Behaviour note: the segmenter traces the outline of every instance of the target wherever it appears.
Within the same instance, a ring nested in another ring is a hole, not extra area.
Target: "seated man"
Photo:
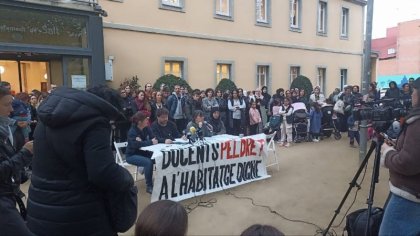
[[[181,138],[181,136],[179,132],[178,131],[176,124],[173,122],[168,120],[168,116],[169,112],[166,108],[162,108],[157,110],[156,114],[157,120],[152,123],[151,128],[153,133],[156,137],[158,139],[159,143],[163,143],[170,144],[177,138]]]

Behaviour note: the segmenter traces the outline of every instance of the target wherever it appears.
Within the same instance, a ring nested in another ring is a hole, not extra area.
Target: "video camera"
[[[382,99],[377,101],[371,102],[365,102],[360,104],[353,109],[353,114],[354,120],[369,120],[373,122],[374,127],[376,131],[384,132],[387,130],[394,120],[398,120],[408,114],[409,107],[407,105],[408,101],[403,103],[398,99]],[[410,107],[411,105],[411,98],[410,100]]]

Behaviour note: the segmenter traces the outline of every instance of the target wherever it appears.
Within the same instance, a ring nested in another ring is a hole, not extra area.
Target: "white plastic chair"
[[[130,171],[131,174],[134,175],[134,180],[137,181],[138,167],[134,165],[127,163],[125,157],[123,159],[123,155],[121,153],[121,148],[123,148],[127,147],[128,143],[129,142],[122,142],[120,143],[114,142],[115,151],[116,151],[115,159],[116,163]],[[133,172],[132,170],[134,167],[135,171]]]
[[[268,160],[270,155],[268,154],[273,153],[274,158],[274,162],[272,163],[267,163],[266,167],[273,166],[273,165],[277,165],[277,169],[279,172],[279,164],[278,157],[276,151],[276,147],[274,139],[277,133],[277,131],[276,131],[271,134],[266,135],[266,138],[271,140],[268,142],[267,149],[267,162]]]

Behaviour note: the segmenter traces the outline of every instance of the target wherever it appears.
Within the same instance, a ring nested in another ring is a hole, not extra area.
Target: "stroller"
[[[297,103],[293,103],[292,105],[294,109],[293,112],[293,133],[294,141],[295,143],[299,143],[303,141],[307,141],[308,137],[308,115],[306,107],[304,103],[299,102]]]
[[[338,127],[338,120],[336,115],[334,114],[333,105],[327,104],[321,108],[321,111],[323,115],[321,123],[321,136],[325,137],[329,137],[333,134],[334,134],[334,138],[337,140],[341,139],[341,134],[337,127]]]

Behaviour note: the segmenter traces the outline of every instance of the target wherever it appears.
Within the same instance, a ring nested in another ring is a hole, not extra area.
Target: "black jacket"
[[[153,145],[152,139],[156,137],[155,136],[152,131],[150,127],[145,127],[144,129],[140,130],[137,126],[133,125],[132,125],[128,132],[128,136],[127,139],[128,145],[126,149],[126,156],[139,155],[146,157],[152,157],[152,152],[140,150],[140,148],[149,146]]]
[[[32,155],[29,151],[25,149],[21,149],[20,151],[16,151],[9,141],[9,137],[2,132],[0,132],[0,197],[6,195],[11,196],[18,193],[21,180],[21,173],[24,167],[29,165],[32,159]]]
[[[166,139],[176,140],[174,139],[178,138],[182,137],[181,136],[179,132],[175,123],[169,120],[168,121],[166,126],[162,126],[158,124],[158,121],[153,122],[151,126],[152,131],[154,135],[155,135],[159,142],[160,143],[164,143]]]
[[[107,192],[126,191],[135,183],[130,173],[122,167],[116,164],[110,144],[110,119],[116,118],[119,114],[118,110],[106,101],[90,93],[63,87],[55,90],[39,107],[38,112],[39,122],[36,128],[35,132],[33,169],[28,201],[28,228],[37,235],[117,235],[111,226],[110,219],[104,198]]]

